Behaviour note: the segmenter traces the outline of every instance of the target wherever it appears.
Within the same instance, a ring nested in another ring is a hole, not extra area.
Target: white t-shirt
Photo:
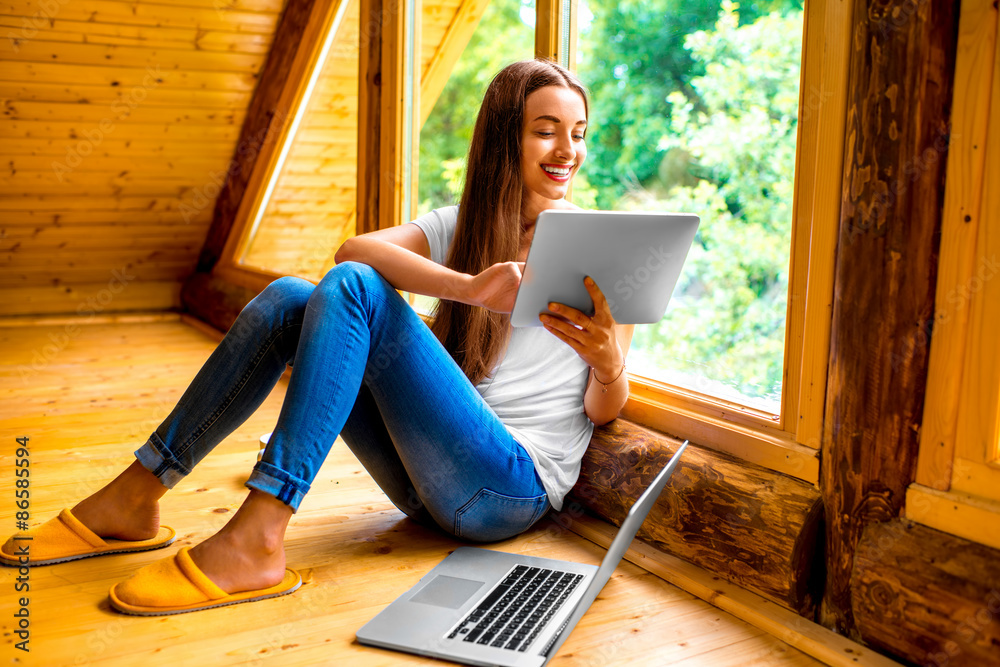
[[[514,327],[505,354],[497,367],[475,387],[517,442],[521,444],[533,462],[552,506],[557,510],[562,509],[563,499],[578,479],[581,460],[592,436],[594,425],[584,412],[583,399],[590,368],[572,348],[541,327]],[[428,240],[432,261],[443,265],[456,230],[458,208],[454,206],[434,210],[413,222],[423,231]]]

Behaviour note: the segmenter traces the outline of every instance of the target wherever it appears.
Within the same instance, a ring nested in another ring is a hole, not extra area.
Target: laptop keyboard
[[[471,611],[448,636],[449,640],[459,638],[463,641],[524,652],[566,600],[582,579],[584,575],[541,568],[518,565],[511,570],[502,582]]]

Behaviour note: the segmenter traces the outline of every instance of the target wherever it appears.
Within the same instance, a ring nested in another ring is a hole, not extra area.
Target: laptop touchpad
[[[483,586],[484,582],[470,580],[442,575],[438,575],[413,596],[409,601],[454,609],[460,608],[465,602]]]

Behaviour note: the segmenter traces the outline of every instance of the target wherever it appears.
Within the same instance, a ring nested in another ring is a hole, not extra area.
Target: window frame
[[[994,337],[1000,324],[1000,284],[995,265],[1000,254],[1000,192],[985,185],[1000,180],[1000,20],[990,0],[964,0],[960,20],[952,116],[933,329],[916,480],[908,489],[905,510],[907,517],[931,527],[1000,549],[1000,358]]]

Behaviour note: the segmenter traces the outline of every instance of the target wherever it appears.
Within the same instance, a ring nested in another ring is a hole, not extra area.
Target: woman
[[[499,72],[485,94],[470,147],[466,183],[459,207],[439,209],[413,223],[352,238],[337,251],[337,266],[316,286],[295,277],[276,280],[246,307],[169,416],[136,453],[137,461],[103,489],[31,532],[31,561],[37,565],[114,552],[159,548],[173,541],[173,531],[159,525],[159,499],[260,405],[290,362],[295,366],[274,433],[246,483],[252,491],[228,524],[201,544],[141,569],[111,589],[111,603],[122,612],[154,615],[196,610],[290,593],[301,579],[285,566],[283,543],[286,527],[339,433],[396,507],[415,520],[468,540],[500,540],[524,531],[553,507],[558,508],[574,482],[594,425],[614,420],[629,394],[624,362],[632,327],[616,325],[600,289],[586,282],[597,309],[593,317],[557,303],[541,318],[545,328],[511,329],[508,321],[537,216],[543,209],[575,207],[564,196],[586,156],[587,103],[584,89],[569,71],[540,60],[516,63]],[[395,289],[441,298],[430,331]],[[16,564],[20,535],[10,538],[1,551],[5,562]]]

